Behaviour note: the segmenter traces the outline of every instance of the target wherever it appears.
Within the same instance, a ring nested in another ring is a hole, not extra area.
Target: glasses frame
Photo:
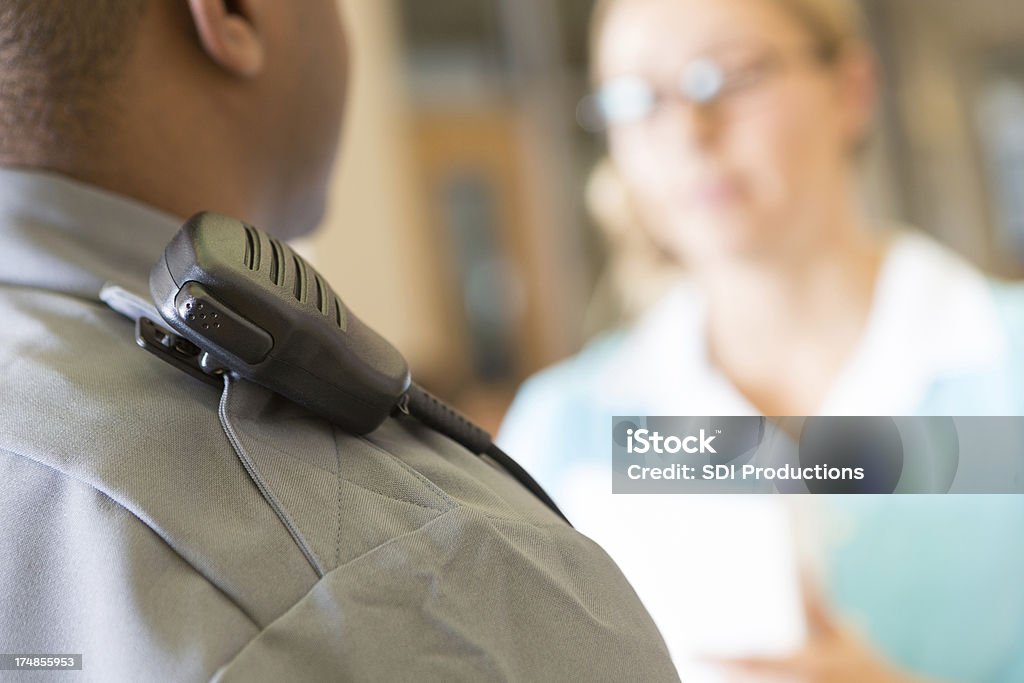
[[[835,49],[810,45],[798,50],[766,50],[743,67],[730,69],[723,65],[722,59],[709,54],[696,56],[684,66],[675,87],[659,87],[643,77],[626,75],[610,79],[580,101],[577,107],[577,123],[590,133],[602,133],[619,126],[639,124],[653,119],[669,100],[681,101],[697,107],[711,108],[733,96],[752,92],[786,70],[804,62],[813,62],[826,67],[835,62]],[[637,113],[609,116],[606,112],[611,98],[622,95],[625,88],[633,88],[637,101],[633,105]],[[645,96],[648,102],[640,101]]]

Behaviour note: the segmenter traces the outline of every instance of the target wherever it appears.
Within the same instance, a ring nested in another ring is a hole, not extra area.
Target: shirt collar
[[[757,414],[756,408],[710,363],[706,340],[706,302],[698,287],[685,278],[672,285],[661,299],[641,319],[627,336],[615,357],[603,370],[600,385],[613,388],[605,399],[621,414],[632,414],[638,409],[648,414],[679,415],[723,415],[736,416]]]
[[[141,295],[148,295],[149,272],[183,221],[135,201],[50,172],[0,168],[0,284],[45,289],[97,301],[104,282],[114,282]]]
[[[937,379],[986,370],[1003,362],[1008,352],[1007,341],[985,277],[964,260],[921,234],[901,230],[893,236],[878,283],[867,326],[856,350],[832,386],[819,412],[826,415],[913,414]],[[695,415],[756,415],[757,410],[710,361],[706,345],[706,303],[695,284],[680,280],[634,327],[600,377],[600,386],[615,387],[605,399],[614,414],[635,414],[636,409],[652,414]]]
[[[875,297],[867,326],[857,349],[835,382],[821,410],[823,414],[861,415],[866,414],[903,415],[915,413],[937,380],[967,376],[1002,366],[1009,354],[1009,342],[985,276],[962,258],[933,240],[912,231],[904,231],[894,238],[876,289]]]

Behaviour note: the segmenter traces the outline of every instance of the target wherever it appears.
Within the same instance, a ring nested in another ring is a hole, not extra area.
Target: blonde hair
[[[585,205],[597,229],[603,236],[607,259],[598,278],[585,321],[586,333],[593,333],[622,322],[632,321],[639,317],[660,294],[670,282],[679,277],[681,268],[668,249],[664,248],[643,226],[628,188],[610,159],[605,158],[594,167],[587,181],[585,191]]]
[[[866,40],[866,22],[860,6],[855,0],[775,0],[802,24],[816,43],[823,58],[834,62],[851,43]]]
[[[815,43],[816,49],[824,62],[834,63],[849,45],[865,41],[867,32],[865,18],[857,0],[773,0],[802,25]],[[610,11],[614,7],[628,0],[598,0],[591,20],[590,43],[592,52],[596,52]],[[591,63],[597,63],[592,57]]]

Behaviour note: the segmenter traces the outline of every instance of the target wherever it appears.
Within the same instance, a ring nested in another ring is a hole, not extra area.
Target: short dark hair
[[[61,138],[83,132],[87,129],[94,113],[103,109],[103,86],[115,75],[133,46],[138,23],[149,0],[0,0],[0,146],[9,150],[13,137],[44,134]]]

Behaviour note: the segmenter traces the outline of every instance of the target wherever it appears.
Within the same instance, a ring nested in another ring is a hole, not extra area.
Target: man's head
[[[348,56],[336,0],[15,0],[0,0],[0,163],[62,172],[134,197],[182,217],[202,209],[237,214],[285,237],[310,231],[321,219],[342,120]]]

